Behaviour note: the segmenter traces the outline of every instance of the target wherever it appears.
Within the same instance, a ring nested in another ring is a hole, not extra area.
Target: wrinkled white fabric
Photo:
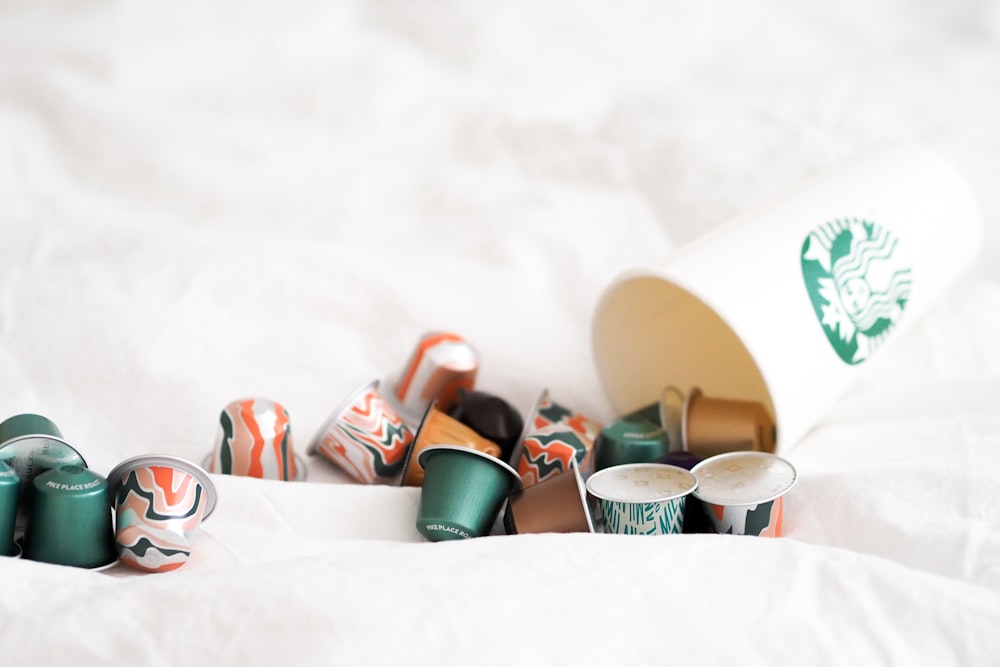
[[[974,186],[983,208],[987,236],[980,262],[960,284],[869,364],[865,379],[831,409],[812,433],[783,452],[799,469],[780,540],[699,535],[652,539],[594,535],[495,536],[461,543],[427,544],[414,529],[418,490],[354,485],[322,459],[308,458],[308,481],[288,483],[215,476],[220,503],[199,534],[190,563],[172,573],[146,576],[120,566],[102,573],[0,557],[1,664],[417,664],[989,664],[1000,654],[1000,305],[1000,129],[1000,7],[990,2],[677,3],[435,2],[171,3],[93,2],[5,2],[0,13],[0,418],[26,411],[47,415],[101,474],[137,453],[167,453],[200,462],[212,446],[219,410],[236,397],[267,396],[287,406],[299,454],[336,404],[361,383],[398,372],[422,332],[441,328],[466,335],[482,355],[478,385],[525,410],[544,386],[559,401],[603,422],[614,416],[596,378],[590,351],[590,317],[600,292],[621,270],[658,261],[682,243],[781,193],[814,171],[886,138],[922,140],[952,158]]]

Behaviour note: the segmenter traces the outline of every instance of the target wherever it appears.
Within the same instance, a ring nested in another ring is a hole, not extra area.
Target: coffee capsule
[[[430,541],[465,539],[489,534],[504,502],[512,492],[520,488],[520,480],[515,470],[498,458],[473,449],[446,445],[428,447],[419,454],[419,462],[425,471],[416,525],[418,531]]]
[[[774,422],[764,405],[757,402],[709,397],[704,396],[696,387],[687,395],[682,416],[682,427],[684,448],[702,458],[733,451],[759,451],[773,453],[775,449],[776,431]]]
[[[85,568],[99,568],[113,563],[116,559],[113,543],[113,534],[108,482],[102,475],[78,465],[65,465],[38,475],[32,480],[34,500],[30,523],[25,536],[24,557],[31,560]]]
[[[193,463],[176,457],[161,455],[144,455],[128,459],[114,468],[109,475],[110,493],[116,516],[114,546],[122,563],[144,572],[164,572],[179,568],[189,560],[194,538],[203,522],[215,508],[217,500],[216,488],[207,472]]]
[[[575,459],[570,459],[571,474],[557,475],[514,494],[509,498],[503,520],[506,534],[543,533],[594,532],[594,522],[586,495],[586,489]]]
[[[670,451],[679,451],[683,449],[682,423],[686,397],[684,393],[675,386],[667,386],[662,390],[660,399],[621,417],[622,420],[633,422],[644,421],[659,427],[667,433]]]
[[[600,431],[595,444],[595,471],[613,466],[634,463],[649,463],[669,453],[668,434],[661,428],[647,421],[620,419],[605,427]]]
[[[260,398],[249,398],[231,402],[221,412],[213,450],[203,462],[208,472],[268,479],[301,481],[306,478],[306,467],[301,458],[294,454],[289,415],[282,405],[272,400]]]
[[[524,484],[529,486],[569,470],[570,460],[576,460],[582,475],[589,475],[593,466],[593,452],[594,442],[601,428],[600,424],[579,413],[551,400],[548,390],[543,390],[529,412],[519,444],[512,456]]]
[[[16,527],[16,534],[23,534],[29,522],[33,502],[32,483],[39,474],[66,465],[76,465],[86,468],[87,464],[81,454],[65,440],[57,426],[49,419],[40,415],[27,413],[13,416],[0,423],[0,459],[13,469],[20,481]]]
[[[468,426],[485,438],[499,445],[501,450],[500,458],[508,463],[522,433],[524,423],[519,412],[506,401],[499,397],[485,392],[460,390],[458,400],[448,412],[449,416]]]
[[[446,412],[457,402],[459,389],[473,390],[479,366],[478,354],[466,340],[457,334],[444,332],[432,332],[422,336],[406,365],[394,383],[393,396],[404,416],[414,420],[424,413],[431,403],[436,402],[440,409]]]
[[[20,479],[12,468],[0,459],[0,556],[11,556],[18,552],[14,540],[20,483]]]
[[[782,536],[783,510],[783,496],[795,485],[797,474],[793,465],[786,460],[771,453],[752,451],[739,451],[719,455],[706,459],[692,469],[698,480],[698,487],[694,494],[700,501],[715,533],[777,537]]]
[[[393,406],[379,392],[379,381],[375,380],[358,388],[336,409],[316,434],[307,450],[310,455],[319,454],[347,473],[356,480],[363,483],[391,483],[403,467],[407,449],[412,445],[413,435]]]
[[[577,432],[565,424],[551,424],[534,430],[522,440],[522,453],[518,468],[524,487],[529,487],[569,471],[571,464],[576,463],[577,467],[590,466],[590,443],[582,438]]]
[[[639,463],[615,466],[596,472],[587,480],[586,490],[598,501],[606,533],[655,535],[680,533],[683,527],[686,497],[699,486],[696,477],[689,471],[674,466],[652,463]]]
[[[408,486],[421,486],[424,478],[424,471],[419,456],[427,448],[438,445],[453,445],[476,450],[495,458],[499,458],[501,451],[499,445],[482,437],[471,428],[450,417],[432,404],[427,410],[422,420],[412,443],[408,450],[404,464],[401,485]]]

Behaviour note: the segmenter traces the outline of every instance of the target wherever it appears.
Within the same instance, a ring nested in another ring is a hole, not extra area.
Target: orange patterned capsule
[[[303,461],[294,454],[288,411],[280,404],[272,400],[257,398],[234,400],[221,411],[214,449],[204,463],[209,472],[268,479],[289,480],[301,480],[305,478],[306,469]]]
[[[446,412],[457,402],[461,388],[468,391],[473,389],[479,366],[478,354],[466,340],[454,333],[436,332],[423,335],[395,384],[393,395],[401,410],[411,419],[419,419],[433,401],[437,401],[437,407]]]
[[[360,482],[367,483],[390,483],[402,468],[407,450],[413,441],[413,434],[379,390],[379,382],[375,380],[360,387],[347,398],[332,414],[314,437],[307,450],[310,455],[319,454]]]
[[[208,474],[198,466],[184,459],[161,455],[144,455],[129,459],[119,464],[108,476],[111,500],[116,514],[115,547],[121,562],[145,572],[163,572],[178,568],[186,563],[191,553],[191,544],[201,524],[214,510],[218,494]]]

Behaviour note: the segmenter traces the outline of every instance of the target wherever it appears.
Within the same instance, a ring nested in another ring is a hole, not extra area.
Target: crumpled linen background
[[[816,170],[885,139],[919,139],[951,157],[968,178],[983,205],[986,239],[980,261],[950,294],[870,363],[867,375],[806,438],[784,450],[801,476],[786,505],[785,540],[692,536],[651,540],[600,535],[497,536],[456,544],[425,544],[413,527],[418,491],[354,485],[322,460],[308,458],[308,482],[286,483],[216,476],[220,505],[201,530],[191,562],[174,573],[93,572],[0,558],[3,663],[199,664],[536,663],[984,664],[1000,652],[1000,508],[995,493],[1000,477],[1000,275],[997,271],[1000,164],[1000,8],[996,3],[862,2],[801,5],[772,0],[748,6],[633,2],[607,6],[573,3],[205,2],[192,6],[96,1],[0,3],[0,401],[5,416],[31,410],[51,417],[99,473],[136,454],[162,452],[199,461],[210,451],[220,407],[239,396],[270,396],[289,408],[298,453],[336,404],[359,384],[397,372],[422,331],[456,330],[474,342],[483,360],[478,385],[526,409],[540,389],[600,421],[614,418],[592,367],[589,316],[602,289],[623,269],[648,264],[740,212],[764,204]]]

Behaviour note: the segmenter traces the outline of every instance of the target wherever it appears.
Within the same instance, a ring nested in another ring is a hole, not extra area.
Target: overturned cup
[[[798,475],[791,463],[780,457],[769,453],[746,451],[718,455],[704,460],[691,470],[698,479],[698,487],[694,494],[701,503],[715,533],[780,537],[782,533],[784,496],[795,484]]]
[[[272,400],[260,398],[248,398],[231,402],[221,411],[213,451],[205,458],[204,465],[208,472],[259,478],[297,481],[305,479],[306,469],[304,462],[294,453],[289,414],[282,405]]]
[[[208,474],[201,467],[183,459],[162,455],[144,455],[128,459],[114,468],[108,476],[116,519],[114,546],[122,563],[145,572],[161,572],[173,570],[185,564],[190,556],[192,542],[201,524],[215,509],[218,494]]]
[[[779,447],[789,447],[808,432],[837,398],[864,375],[871,360],[945,293],[972,264],[982,246],[983,218],[974,193],[956,167],[926,147],[909,144],[880,146],[812,177],[770,205],[741,215],[672,253],[661,265],[628,270],[606,288],[593,316],[593,349],[598,375],[616,411],[629,412],[649,402],[668,382],[683,387],[700,386],[708,393],[761,404],[776,426]],[[940,220],[948,220],[948,232],[942,234]]]
[[[420,463],[425,471],[416,525],[418,531],[430,541],[465,539],[487,535],[497,518],[505,500],[515,491],[521,488],[520,479],[515,470],[498,458],[473,449],[447,445],[426,448],[419,455]]]
[[[654,535],[681,533],[683,527],[686,499],[698,486],[698,480],[692,472],[675,466],[653,463],[639,463],[614,466],[594,473],[588,480],[586,486],[588,492],[597,499],[607,533]]]
[[[308,455],[319,454],[344,471],[356,480],[363,483],[390,483],[404,465],[406,453],[413,440],[413,434],[393,407],[380,393],[379,380],[364,384],[352,393],[332,414],[314,437],[308,448]]]

